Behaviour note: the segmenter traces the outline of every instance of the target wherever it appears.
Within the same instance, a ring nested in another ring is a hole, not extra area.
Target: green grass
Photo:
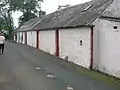
[[[61,64],[61,65],[74,70],[78,72],[78,73],[86,76],[94,80],[100,81],[101,82],[111,87],[114,87],[119,89],[120,90],[120,79],[118,79],[112,76],[107,75],[97,71],[89,70],[79,66],[67,61],[60,59],[57,57],[55,58],[52,54],[51,57],[48,53],[49,57],[53,58],[52,59],[52,61],[57,63]]]
[[[89,70],[86,69],[82,67],[80,67],[70,63],[66,63],[66,65],[65,66],[69,68],[71,68],[75,70],[80,74],[87,76],[92,79],[99,81],[109,86],[114,87],[120,89],[120,79],[118,79],[112,76],[107,75],[97,71]]]
[[[98,72],[85,70],[83,69],[78,69],[78,72],[82,74],[86,75],[93,79],[101,81],[104,83],[108,84],[107,85],[115,87],[120,89],[120,79],[118,79],[114,77],[100,73]]]

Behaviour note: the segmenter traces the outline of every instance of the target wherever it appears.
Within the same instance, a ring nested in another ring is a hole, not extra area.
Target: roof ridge
[[[31,26],[29,25],[24,26],[25,30],[42,29],[55,28],[66,27],[73,26],[88,25],[95,21],[96,19],[96,18],[100,17],[106,9],[113,1],[114,0],[92,0],[94,1],[85,2],[87,3],[80,4],[66,8],[63,9],[59,11],[56,11],[47,15],[45,15],[42,19],[38,20],[35,24]],[[90,6],[89,8],[87,7]]]
[[[112,5],[108,5],[110,6],[104,11],[103,16],[114,17],[120,18],[120,8],[119,10],[120,6],[120,0],[112,0],[114,1],[110,4]]]

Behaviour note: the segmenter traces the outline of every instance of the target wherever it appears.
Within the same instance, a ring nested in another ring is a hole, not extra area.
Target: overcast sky
[[[60,5],[66,5],[67,4],[74,5],[86,2],[91,1],[89,0],[44,0],[44,2],[42,4],[42,10],[47,12],[47,14],[48,14],[57,10],[59,4]],[[18,18],[23,14],[19,12],[15,12],[12,16],[14,17],[14,21],[15,23],[14,24],[17,28],[18,24]]]

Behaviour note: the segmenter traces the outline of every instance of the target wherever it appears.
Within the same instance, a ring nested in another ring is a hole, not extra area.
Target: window
[[[83,42],[84,41],[80,40],[80,46],[82,46]]]
[[[117,26],[113,26],[113,29],[117,29]]]

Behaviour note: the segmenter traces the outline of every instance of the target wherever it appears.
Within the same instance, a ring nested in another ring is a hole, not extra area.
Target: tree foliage
[[[19,11],[25,12],[29,12],[33,11],[35,14],[38,10],[36,9],[41,9],[41,2],[43,2],[43,0],[0,0],[0,6],[2,6],[9,5],[10,9],[16,11],[21,10]]]
[[[9,35],[11,36],[13,29],[13,24],[12,13],[9,8],[9,6],[6,2],[6,0],[2,1],[0,1],[0,32],[4,32],[7,31]],[[10,37],[10,38],[11,38],[12,37]]]
[[[29,20],[30,19],[34,18],[38,16],[40,11],[41,11],[41,2],[43,2],[43,0],[11,0],[10,5],[10,9],[14,11],[19,11],[23,12],[23,15],[19,18],[19,22],[20,24]]]
[[[19,22],[20,24],[29,20],[30,19],[34,18],[40,15],[39,14],[41,11],[42,13],[41,8],[41,2],[43,2],[43,0],[0,0],[0,4],[3,8],[3,6],[7,6],[9,9],[9,11],[19,11],[23,12],[23,15],[19,18]]]
[[[23,24],[21,23],[28,21],[30,19],[37,17],[34,13],[28,12],[24,12],[23,14],[19,19],[19,24]]]
[[[28,20],[36,17],[40,15],[39,13],[44,13],[44,14],[46,13],[41,10],[41,2],[43,2],[43,0],[0,0],[0,30],[8,30],[10,35],[11,35],[13,28],[13,23],[12,12],[16,11],[20,11],[24,13],[23,14],[19,19],[19,24],[22,24],[24,22],[28,21]]]

